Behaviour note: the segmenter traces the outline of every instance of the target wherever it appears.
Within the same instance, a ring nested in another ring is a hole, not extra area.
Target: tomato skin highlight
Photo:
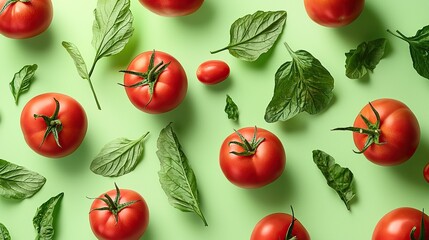
[[[188,83],[187,77],[184,69],[179,61],[169,54],[161,51],[146,51],[135,57],[128,66],[127,70],[143,73],[147,71],[150,64],[150,60],[153,53],[154,53],[154,66],[162,62],[165,64],[170,63],[166,69],[160,74],[154,86],[152,98],[148,84],[136,87],[125,87],[126,94],[133,105],[140,110],[147,113],[156,114],[164,113],[175,109],[184,99],[187,93]],[[129,86],[140,82],[144,79],[136,75],[126,73],[124,76],[124,85]]]
[[[305,9],[309,17],[315,22],[321,25],[328,27],[333,27],[333,28],[345,26],[351,23],[359,17],[364,8],[365,0],[304,0]]]
[[[51,24],[53,17],[53,8],[51,0],[32,0],[28,2],[19,2],[11,3],[0,15],[0,33],[9,38],[20,39],[30,38],[38,35],[44,32]],[[0,8],[3,7],[7,0],[0,0]]]
[[[170,17],[186,16],[195,12],[200,8],[204,1],[205,0],[139,0],[142,5],[151,11],[161,16]]]
[[[95,199],[92,204],[90,209],[89,218],[91,229],[98,240],[139,240],[144,234],[147,228],[149,221],[149,210],[146,202],[140,194],[132,190],[126,189],[120,189],[120,198],[119,203],[121,204],[133,201],[137,201],[118,212],[118,221],[117,223],[114,216],[109,210],[92,210],[97,208],[106,207],[106,203],[99,199]],[[114,200],[116,196],[116,190],[114,189],[104,193],[111,197]],[[101,194],[98,198],[103,198],[105,194]]]
[[[393,210],[382,217],[376,225],[373,232],[372,240],[410,240],[410,234],[413,227],[416,227],[414,234],[415,239],[418,239],[421,228],[422,211],[413,208],[407,207],[402,207]],[[429,228],[429,219],[428,215],[424,214],[424,223],[426,234],[423,240],[429,240],[429,234],[426,233]]]
[[[28,101],[21,112],[20,123],[24,138],[30,148],[37,153],[43,156],[51,158],[58,158],[67,156],[74,152],[81,144],[86,134],[88,122],[86,114],[82,106],[74,99],[66,95],[58,93],[45,93],[35,97]],[[62,124],[62,130],[58,132],[58,137],[61,147],[58,146],[52,133],[48,136],[41,146],[47,126],[47,125],[42,118],[35,118],[34,114],[44,115],[49,117],[55,112],[55,103],[54,98],[57,99],[60,105],[58,117]]]
[[[240,138],[237,133],[233,133],[226,138],[221,145],[219,161],[221,169],[227,179],[236,186],[243,188],[259,188],[267,185],[280,177],[284,170],[286,162],[286,156],[284,148],[279,138],[272,133],[262,128],[257,128],[257,132],[256,137],[257,139],[264,138],[264,139],[257,148],[255,154],[248,156],[241,156],[231,153],[231,151],[235,151],[239,152],[244,151],[242,147],[236,144],[229,144],[233,141],[240,141]],[[246,127],[238,130],[238,132],[246,139],[250,141],[254,137],[255,127]]]
[[[363,153],[367,159],[376,164],[384,166],[389,166],[398,165],[410,159],[416,151],[420,141],[420,128],[417,119],[411,110],[403,103],[397,100],[385,98],[373,101],[372,104],[379,114],[381,119],[380,130],[381,130],[380,139],[380,144],[373,144]],[[360,112],[356,117],[353,127],[366,128],[366,124],[360,116],[360,113],[367,118],[370,122],[375,123],[376,121],[376,117],[368,103]],[[368,136],[357,132],[353,132],[354,143],[359,150],[363,149]]]
[[[211,85],[219,83],[227,79],[230,73],[230,69],[228,65],[228,64],[223,61],[219,60],[210,60],[203,62],[197,69],[196,74],[197,78],[200,82],[204,84]]]
[[[274,213],[266,216],[259,221],[255,226],[252,232],[250,240],[285,240],[288,229],[293,219],[292,215],[285,213]],[[292,232],[292,236],[294,236],[299,240],[311,240],[309,233],[299,220],[295,218],[294,226]]]

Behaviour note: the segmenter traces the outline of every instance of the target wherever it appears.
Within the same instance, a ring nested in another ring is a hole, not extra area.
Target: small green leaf
[[[172,206],[184,212],[194,212],[199,216],[207,227],[207,223],[201,210],[196,178],[194,173],[188,162],[188,160],[170,123],[170,124],[161,131],[157,143],[158,151],[156,152],[159,159],[161,168],[158,173],[161,186],[166,194]]]
[[[53,225],[55,216],[54,216],[57,205],[62,198],[65,193],[61,193],[51,198],[40,206],[37,210],[35,215],[33,219],[33,225],[36,231],[37,235],[35,239],[38,240],[50,240],[54,239],[54,227]]]
[[[0,224],[0,240],[11,240],[11,238],[9,232],[5,226],[1,223]]]
[[[94,173],[107,177],[116,177],[124,175],[134,170],[137,165],[142,158],[143,154],[144,146],[143,147],[144,140],[148,134],[147,132],[140,138],[136,140],[131,140],[124,138],[119,138],[112,141],[108,143],[103,147],[99,153],[91,163],[90,168]]]
[[[26,169],[26,168],[14,164],[0,158],[0,196],[12,199],[19,199],[30,198],[42,188],[46,182],[46,178],[35,172]]]
[[[228,115],[228,119],[232,119],[233,121],[237,121],[239,117],[238,106],[237,106],[229,95],[227,95],[226,98],[226,105],[224,110],[227,115]]]
[[[250,14],[238,19],[231,25],[230,34],[230,42],[228,46],[218,50],[210,52],[213,54],[228,49],[231,55],[245,61],[254,61],[258,59],[260,55],[269,51],[275,43],[279,36],[282,32],[286,21],[287,13],[286,11],[258,11],[253,14]]]
[[[22,68],[19,72],[15,73],[13,79],[10,83],[9,85],[16,104],[18,104],[18,102],[20,95],[28,91],[32,82],[35,72],[38,67],[37,63],[32,65],[27,65]]]
[[[355,193],[353,189],[353,174],[348,168],[344,168],[339,165],[335,163],[335,159],[326,153],[320,150],[313,150],[313,160],[322,173],[326,179],[329,186],[335,190],[345,204],[348,210],[350,210],[350,201],[355,197]]]
[[[329,72],[318,60],[305,50],[300,50],[295,52],[291,50],[287,44],[285,43],[287,49],[292,57],[292,61],[284,63],[277,71],[275,75],[275,84],[274,93],[272,98],[266,109],[265,120],[270,123],[279,121],[286,121],[302,112],[307,112],[310,114],[316,114],[327,108],[333,96],[334,80]]]
[[[73,60],[79,75],[83,79],[89,80],[90,79],[87,68],[86,64],[80,52],[76,46],[73,43],[69,42],[63,41],[62,44],[64,48],[65,48],[72,58]]]
[[[368,70],[373,71],[377,65],[384,55],[387,41],[385,38],[380,38],[375,40],[367,42],[363,42],[355,49],[350,50],[346,55],[346,77],[353,79],[358,79],[362,77],[367,74]]]

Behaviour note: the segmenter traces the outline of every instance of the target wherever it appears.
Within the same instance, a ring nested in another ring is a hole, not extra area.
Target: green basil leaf
[[[417,31],[416,35],[412,37],[408,37],[403,34],[399,31],[396,31],[397,35],[389,30],[388,32],[401,39],[407,42],[409,45],[410,54],[413,62],[413,66],[417,73],[423,77],[429,79],[429,25]]]
[[[286,11],[270,11],[266,12],[262,11],[258,11],[251,15],[250,14],[238,19],[231,25],[230,32],[230,42],[228,46],[218,50],[210,52],[213,54],[228,49],[231,55],[245,61],[254,61],[258,59],[260,55],[269,51],[275,43],[279,36],[282,32],[286,21],[287,13]]]
[[[367,42],[363,42],[355,49],[350,50],[346,55],[346,66],[345,64],[346,72],[346,77],[353,79],[357,79],[361,78],[366,75],[368,71],[374,71],[375,68],[384,55],[387,41],[385,38],[380,38],[375,40]]]
[[[131,140],[124,138],[119,138],[112,141],[108,143],[103,147],[99,153],[91,163],[90,168],[94,173],[107,177],[116,177],[121,176],[130,172],[134,170],[140,160],[142,159],[143,155],[144,145],[143,147],[144,140],[149,133],[146,133],[140,138],[136,140]]]
[[[237,121],[239,117],[238,108],[238,106],[237,106],[229,95],[227,95],[226,98],[226,105],[224,110],[227,115],[228,115],[228,119],[233,119],[231,120]]]
[[[36,64],[32,64],[34,65],[27,65],[22,68],[19,72],[15,73],[13,78],[11,82],[9,83],[10,89],[15,100],[15,103],[18,104],[18,101],[21,94],[27,92],[29,89],[33,79],[36,69],[37,71],[38,65]]]
[[[339,165],[335,163],[335,159],[326,153],[320,150],[313,150],[313,160],[322,173],[326,179],[329,186],[335,190],[345,204],[348,210],[350,210],[350,201],[355,197],[355,193],[353,189],[353,174],[348,168],[344,168]]]
[[[37,210],[35,215],[33,219],[33,225],[37,233],[36,240],[52,240],[54,236],[54,228],[53,224],[54,220],[54,213],[57,207],[57,205],[62,198],[65,193],[61,193],[51,198],[40,206]]]
[[[93,24],[93,35],[92,44],[96,50],[96,59],[98,59],[116,54],[123,50],[123,49],[128,42],[133,33],[133,26],[132,28],[133,17],[130,8],[130,0],[98,0],[96,9],[94,10],[95,20]]]
[[[9,232],[5,226],[1,223],[0,224],[0,240],[11,240],[11,238]]]
[[[287,44],[285,43],[287,49],[292,57],[292,61],[284,63],[277,71],[275,75],[275,83],[274,94],[266,109],[265,120],[270,123],[278,121],[285,121],[304,111],[310,114],[317,114],[326,108],[329,104],[333,96],[334,80],[330,73],[322,65],[318,60],[305,50],[301,50],[293,52]]]
[[[30,198],[42,188],[46,181],[44,177],[37,173],[26,169],[26,168],[14,164],[0,158],[0,196],[12,199],[19,199]]]
[[[161,168],[158,174],[161,185],[168,198],[171,205],[180,210],[186,212],[194,212],[200,217],[207,227],[207,223],[201,210],[196,178],[194,173],[188,162],[188,160],[170,123],[168,126],[161,130],[157,143],[158,151],[156,152],[159,159]]]
[[[90,79],[87,68],[86,64],[80,52],[76,46],[73,43],[64,41],[63,40],[62,44],[64,48],[65,48],[72,58],[77,69],[78,73],[82,79],[86,79],[88,80]]]

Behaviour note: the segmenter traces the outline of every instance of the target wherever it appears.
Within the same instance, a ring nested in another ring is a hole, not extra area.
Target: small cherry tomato
[[[217,60],[208,60],[210,61],[203,62],[198,68],[196,72],[196,75],[199,81],[205,84],[210,85],[216,84],[221,82],[228,78],[230,71],[228,64],[223,61]]]
[[[429,162],[424,168],[423,173],[425,179],[429,184]]]
[[[306,8],[307,13],[312,20],[321,25],[329,27],[339,27],[347,25],[354,21],[361,13],[364,7],[365,0],[304,0],[305,10]]]

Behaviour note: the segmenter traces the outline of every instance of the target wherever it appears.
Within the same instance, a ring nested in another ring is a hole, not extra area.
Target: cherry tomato
[[[286,161],[285,151],[281,142],[274,134],[262,128],[251,127],[247,127],[238,130],[227,137],[223,142],[220,149],[220,167],[227,179],[232,183],[243,188],[258,188],[266,185],[277,179],[282,173],[284,169]]]
[[[284,240],[293,239],[294,236],[298,240],[309,240],[311,239],[308,232],[301,222],[292,215],[285,213],[274,213],[266,216],[259,221],[255,226],[252,232],[250,240]],[[288,231],[293,221],[293,227],[288,234]]]
[[[423,173],[425,179],[429,184],[429,162],[424,168]]]
[[[0,14],[0,33],[7,37],[17,39],[30,38],[40,34],[46,30],[50,26],[53,16],[53,9],[51,0],[32,0],[28,1],[18,0],[13,0],[9,4],[7,0],[0,0],[0,8],[1,8],[8,4],[4,10]]]
[[[418,121],[412,111],[403,103],[397,100],[384,98],[376,100],[364,107],[357,116],[352,128],[338,128],[335,130],[349,130],[353,131],[353,136],[354,142],[359,151],[358,153],[363,153],[367,159],[374,163],[385,166],[398,165],[410,159],[416,151],[420,141],[420,129]]]
[[[115,189],[109,191],[101,195],[93,201],[89,215],[89,221],[92,230],[97,239],[104,240],[139,240],[144,234],[147,228],[149,221],[149,210],[146,202],[140,194],[132,190],[126,189],[119,189],[115,184]]]
[[[198,68],[196,72],[197,79],[201,82],[208,85],[211,85],[219,83],[223,81],[228,77],[230,73],[230,69],[228,65],[228,64],[223,61],[217,60],[208,60],[210,61],[203,62]]]
[[[185,71],[180,63],[172,56],[164,52],[158,51],[148,51],[140,54],[134,58],[125,71],[124,82],[125,89],[129,99],[133,105],[142,111],[156,114],[170,111],[177,107],[184,99],[187,92],[188,81]]]
[[[188,15],[195,12],[200,8],[204,1],[205,0],[139,0],[141,4],[151,11],[159,15],[163,16],[172,17],[183,16]]]
[[[347,25],[354,21],[361,13],[364,7],[365,0],[304,0],[305,10],[306,8],[307,13],[312,20],[321,25],[329,27],[339,27]]]
[[[407,207],[401,207],[393,210],[382,217],[376,225],[372,236],[372,240],[387,240],[391,239],[398,240],[411,240],[410,235],[413,228],[415,228],[414,235],[413,233],[414,239],[418,239],[429,240],[429,234],[427,234],[429,227],[429,217],[421,211],[413,208]],[[422,219],[423,219],[426,235],[422,238],[418,238],[421,232],[421,228]]]
[[[47,157],[56,158],[67,156],[76,150],[80,145],[86,135],[87,127],[87,116],[82,106],[74,99],[66,95],[58,93],[45,93],[32,98],[24,107],[21,113],[20,123],[24,138],[30,148],[39,154]]]

